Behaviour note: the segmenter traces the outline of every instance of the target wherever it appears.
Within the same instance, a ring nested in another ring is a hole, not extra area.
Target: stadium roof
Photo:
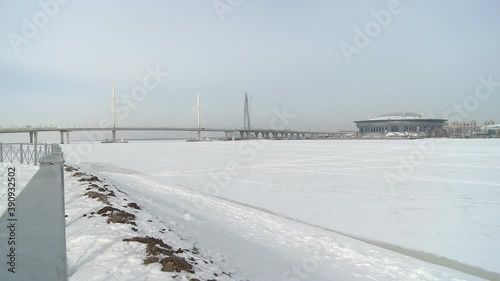
[[[426,117],[421,114],[416,113],[412,112],[390,112],[392,113],[388,113],[380,115],[376,117],[370,118],[370,117],[364,120],[360,121],[355,121],[355,123],[361,122],[378,121],[415,121],[419,120],[426,121],[434,121],[445,122],[449,120],[431,117]]]
[[[400,119],[417,119],[426,118],[421,115],[421,114],[410,112],[391,112],[393,113],[388,113],[380,115],[378,117],[366,119],[369,120],[381,120]]]

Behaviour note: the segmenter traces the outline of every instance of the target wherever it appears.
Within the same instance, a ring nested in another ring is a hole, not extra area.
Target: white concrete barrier
[[[29,281],[33,280],[67,281],[67,273],[65,225],[64,180],[63,169],[64,163],[63,154],[59,145],[55,144],[51,147],[53,153],[40,159],[40,168],[27,185],[18,195],[15,191],[17,187],[15,181],[17,171],[9,170],[7,179],[7,188],[14,193],[8,195],[7,210],[0,218],[0,276],[2,281]]]

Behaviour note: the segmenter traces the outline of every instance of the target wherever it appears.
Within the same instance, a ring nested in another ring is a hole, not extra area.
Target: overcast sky
[[[244,92],[252,95],[252,122],[254,127],[268,127],[275,108],[296,116],[287,127],[291,129],[354,130],[353,120],[366,119],[373,110],[375,115],[398,110],[420,112],[429,110],[437,117],[459,105],[469,102],[467,118],[451,115],[451,119],[475,119],[482,124],[487,118],[500,122],[500,87],[494,87],[496,91],[474,104],[474,92],[480,83],[479,77],[500,82],[500,0],[469,1],[459,0],[428,1],[420,0],[401,0],[399,4],[387,0],[301,1],[280,0],[104,1],[35,1],[0,0],[0,126],[25,125],[95,125],[111,116],[111,89],[114,82],[120,107],[119,125],[196,126],[196,93],[201,92],[205,127],[242,127]],[[157,83],[149,73],[162,72]]]

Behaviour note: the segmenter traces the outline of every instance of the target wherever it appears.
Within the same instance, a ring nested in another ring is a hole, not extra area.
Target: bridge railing
[[[38,144],[16,143],[0,143],[0,163],[3,162],[19,163],[24,164],[24,163],[37,165],[39,159],[52,153],[52,146],[48,144]]]

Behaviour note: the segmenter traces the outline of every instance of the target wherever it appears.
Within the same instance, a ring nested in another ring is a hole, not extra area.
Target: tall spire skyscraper
[[[244,121],[243,128],[246,129],[250,129],[251,127],[250,115],[249,106],[248,94],[246,92],[245,94],[245,98],[244,115]]]

